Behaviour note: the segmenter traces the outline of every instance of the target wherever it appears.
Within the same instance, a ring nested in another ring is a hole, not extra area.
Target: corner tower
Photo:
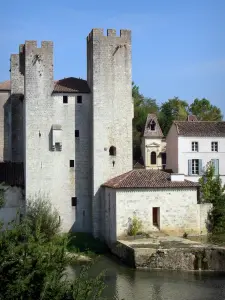
[[[93,232],[94,236],[99,236],[101,228],[101,190],[100,188],[103,183],[111,178],[126,172],[132,169],[132,126],[133,112],[132,89],[131,39],[131,30],[120,30],[120,36],[116,36],[116,30],[111,29],[107,31],[107,36],[104,35],[103,29],[93,29],[87,38],[87,78],[92,94],[91,134],[92,140],[91,154],[92,160],[92,212]]]

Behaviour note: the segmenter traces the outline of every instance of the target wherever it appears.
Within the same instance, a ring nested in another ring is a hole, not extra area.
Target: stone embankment
[[[190,271],[199,270],[221,271],[225,272],[225,247],[221,247],[207,244],[203,244],[186,239],[177,237],[165,236],[153,236],[149,238],[139,239],[119,240],[116,244],[111,247],[111,252],[118,257],[129,266],[138,269],[146,269],[182,270]]]

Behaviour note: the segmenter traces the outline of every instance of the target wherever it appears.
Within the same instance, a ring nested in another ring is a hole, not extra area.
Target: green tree
[[[188,115],[188,104],[185,100],[181,100],[177,97],[172,98],[174,99],[170,99],[161,105],[159,116],[159,122],[164,135],[166,136],[174,120],[186,120]]]
[[[211,225],[211,229],[213,234],[224,233],[225,231],[225,193],[224,195],[225,188],[220,177],[219,176],[215,176],[215,171],[213,165],[209,163],[203,175],[199,180],[200,185],[200,189],[201,199],[203,203],[212,203],[213,207],[209,215],[209,220]]]
[[[27,207],[27,214],[23,217],[21,222],[12,222],[11,227],[4,231],[0,231],[0,299],[28,299],[26,300],[36,299],[49,300],[47,299],[66,300],[101,299],[101,294],[105,286],[103,280],[102,273],[96,278],[90,278],[86,267],[81,268],[81,272],[73,280],[68,278],[66,268],[70,265],[76,262],[76,258],[69,256],[67,252],[68,239],[67,235],[58,234],[58,226],[54,227],[58,222],[58,217],[54,210],[50,209],[50,206],[47,200],[43,200],[41,205],[34,204]],[[48,226],[52,235],[48,235]],[[54,225],[52,230],[52,224]]]
[[[138,160],[141,156],[141,151],[140,147],[141,143],[141,137],[143,133],[144,128],[147,116],[149,113],[153,113],[158,114],[159,110],[159,107],[155,99],[149,98],[144,97],[140,92],[139,87],[133,83],[132,94],[134,106],[134,110],[133,129],[133,152],[134,160]]]
[[[223,117],[221,110],[217,107],[211,104],[210,101],[204,98],[200,99],[202,100],[196,98],[190,106],[190,108],[189,110],[191,114],[196,115],[199,121],[222,121]]]

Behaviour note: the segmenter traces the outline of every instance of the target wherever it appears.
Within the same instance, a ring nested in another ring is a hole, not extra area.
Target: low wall
[[[25,203],[23,193],[23,189],[19,187],[13,186],[14,187],[8,186],[0,186],[0,188],[4,202],[4,206],[0,209],[0,221],[3,222],[3,231],[8,225],[8,223],[16,219],[19,220],[19,215],[24,212],[25,207]]]
[[[112,253],[121,259],[125,263],[129,266],[139,269],[147,269],[152,270],[156,269],[171,270],[182,270],[191,271],[200,270],[217,271],[221,271],[225,272],[225,247],[207,246],[200,246],[184,248],[157,249],[153,248],[133,248],[118,241],[115,246],[111,248]]]

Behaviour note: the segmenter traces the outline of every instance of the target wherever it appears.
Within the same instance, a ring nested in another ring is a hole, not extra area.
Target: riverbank
[[[203,244],[199,242],[183,238],[164,235],[151,234],[148,238],[141,238],[137,239],[131,238],[118,241],[111,249],[112,253],[118,257],[129,266],[133,268],[155,270],[153,269],[172,270],[177,270],[194,271],[198,270],[217,271],[225,272],[225,247],[209,244]]]

